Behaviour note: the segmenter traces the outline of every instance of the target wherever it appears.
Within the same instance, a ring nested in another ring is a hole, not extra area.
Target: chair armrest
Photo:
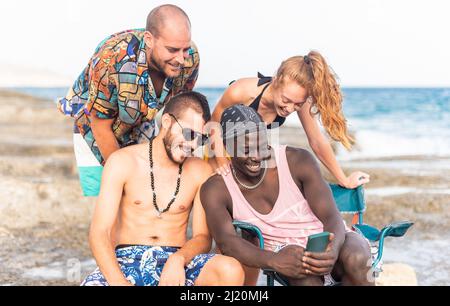
[[[372,266],[376,267],[381,260],[383,254],[384,244],[384,239],[387,237],[401,237],[405,235],[408,230],[414,223],[409,221],[401,221],[403,222],[398,222],[390,224],[386,226],[381,230],[379,240],[378,251],[378,255]]]
[[[399,222],[396,222],[388,225],[384,227],[380,232],[384,232],[384,237],[401,237],[405,235],[408,230],[414,223],[409,221],[403,221]]]
[[[261,230],[256,226],[246,222],[239,221],[235,220],[237,221],[233,221],[233,226],[236,228],[243,229],[252,232],[258,239],[260,249],[264,249],[264,238],[263,238]]]
[[[366,224],[354,224],[353,227],[354,230],[361,235],[370,241],[374,241],[372,242],[379,241],[381,232],[376,228]]]
[[[269,269],[263,269],[263,274],[267,276],[267,286],[274,286],[274,280],[275,280],[280,284],[283,286],[288,286],[290,285],[288,279],[281,275],[277,272],[273,270]]]

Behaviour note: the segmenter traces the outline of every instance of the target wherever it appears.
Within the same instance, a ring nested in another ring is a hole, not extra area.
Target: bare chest
[[[145,171],[140,171],[126,183],[123,196],[123,204],[139,213],[146,214],[157,214],[157,211],[164,212],[165,215],[178,215],[187,213],[191,210],[196,191],[195,184],[189,184],[188,175],[183,173],[179,181],[176,173],[167,174],[162,171],[154,173],[154,191],[153,193],[149,170]]]

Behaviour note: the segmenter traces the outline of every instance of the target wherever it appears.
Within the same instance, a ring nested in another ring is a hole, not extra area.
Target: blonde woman
[[[219,122],[224,109],[236,104],[243,104],[251,107],[259,113],[269,128],[280,126],[285,122],[287,116],[296,112],[306,133],[309,144],[317,157],[336,179],[339,184],[347,188],[353,188],[369,182],[370,176],[366,173],[359,171],[354,172],[347,176],[338,163],[328,139],[321,132],[315,116],[319,117],[326,132],[334,140],[342,143],[345,148],[350,149],[353,143],[353,139],[348,134],[346,122],[342,109],[342,94],[334,73],[321,54],[315,51],[311,51],[305,56],[294,56],[284,61],[278,69],[274,77],[265,77],[259,74],[257,78],[243,78],[232,83],[226,90],[216,106],[212,116],[212,121]],[[227,175],[230,171],[228,158],[223,157],[221,141],[215,141],[216,146],[214,150],[217,156],[210,160],[220,174]]]

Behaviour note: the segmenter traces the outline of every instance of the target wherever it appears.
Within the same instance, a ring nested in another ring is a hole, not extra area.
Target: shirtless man
[[[267,144],[267,137],[265,124],[255,110],[242,104],[230,107],[224,111],[221,120],[224,141],[228,153],[232,154],[231,163],[231,174],[226,176],[216,175],[209,178],[201,187],[201,201],[205,209],[208,224],[212,235],[222,253],[237,258],[246,268],[246,285],[255,285],[260,268],[274,270],[286,278],[291,285],[323,285],[326,277],[328,281],[339,280],[345,285],[371,285],[369,276],[371,254],[368,243],[358,234],[345,229],[343,220],[335,205],[330,189],[322,177],[317,164],[311,154],[305,150],[282,146],[270,148]],[[259,226],[265,241],[264,250],[237,235],[232,223],[233,219]],[[330,242],[325,252],[317,253],[305,251],[308,235],[330,231]],[[240,144],[239,139],[246,140]]]
[[[202,160],[191,156],[192,151],[207,139],[202,133],[205,124],[210,118],[210,112],[206,98],[201,94],[194,92],[178,94],[169,101],[163,113],[160,133],[148,143],[131,146],[116,151],[109,158],[105,166],[100,193],[94,212],[89,238],[91,249],[99,267],[83,281],[83,285],[242,285],[244,280],[244,272],[239,262],[233,258],[220,255],[207,254],[211,247],[211,238],[209,234],[204,211],[200,202],[199,191],[201,184],[211,175],[212,171],[208,164]],[[192,238],[187,240],[188,221],[191,209],[193,213]]]

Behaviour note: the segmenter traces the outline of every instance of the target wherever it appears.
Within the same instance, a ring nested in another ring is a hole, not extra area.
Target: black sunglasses
[[[185,128],[182,126],[174,115],[170,113],[168,113],[177,123],[177,124],[181,127],[183,136],[186,141],[191,141],[195,139],[197,139],[197,144],[198,146],[202,146],[207,142],[209,138],[208,136],[201,133],[195,131],[189,128]]]

